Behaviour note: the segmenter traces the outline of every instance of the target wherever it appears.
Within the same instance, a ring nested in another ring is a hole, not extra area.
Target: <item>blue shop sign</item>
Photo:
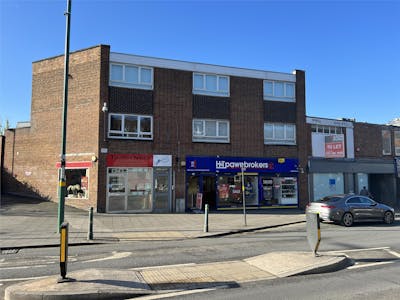
[[[188,156],[186,159],[186,171],[191,172],[241,172],[243,168],[247,172],[254,172],[283,173],[298,173],[298,159],[280,158],[266,158],[232,157],[194,157]]]

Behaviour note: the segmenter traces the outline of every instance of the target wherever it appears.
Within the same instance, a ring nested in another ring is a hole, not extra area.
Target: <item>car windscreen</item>
[[[323,198],[322,198],[317,201],[322,202],[336,202],[344,198],[336,196],[328,196]]]

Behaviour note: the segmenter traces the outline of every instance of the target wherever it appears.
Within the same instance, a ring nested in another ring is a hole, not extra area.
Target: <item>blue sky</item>
[[[354,118],[358,121],[383,124],[400,115],[400,1],[209,1],[205,0],[197,1],[72,0],[71,35],[71,51],[101,44],[111,45],[111,51],[148,56],[281,72],[291,72],[295,69],[306,70],[306,115],[330,118]],[[30,121],[32,62],[64,53],[66,0],[0,0],[0,122],[10,121],[12,128],[19,121]]]

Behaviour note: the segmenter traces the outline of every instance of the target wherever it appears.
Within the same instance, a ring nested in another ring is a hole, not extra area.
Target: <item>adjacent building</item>
[[[311,136],[310,142],[308,166],[310,202],[327,195],[345,193],[358,193],[365,185],[376,200],[395,207],[400,207],[400,127],[388,125],[381,125],[355,122],[355,120],[345,119],[339,120],[311,117],[307,117],[307,126]]]
[[[213,210],[241,208],[244,200],[249,208],[304,207],[308,201],[307,164],[308,133],[305,129],[305,72],[300,70],[288,73],[238,68],[141,56],[111,52],[109,46],[102,45],[70,53],[69,95],[67,127],[66,168],[68,197],[65,204],[82,208],[95,207],[98,212],[179,212],[209,204]],[[57,201],[61,135],[61,121],[63,86],[63,55],[33,62],[31,121],[6,132],[3,173],[3,192],[27,193]]]

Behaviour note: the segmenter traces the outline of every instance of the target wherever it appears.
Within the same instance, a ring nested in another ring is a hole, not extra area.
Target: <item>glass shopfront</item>
[[[318,200],[326,196],[337,194],[344,194],[344,177],[343,173],[313,173],[313,194],[314,196],[313,201]]]
[[[252,207],[293,206],[298,206],[297,165],[297,159],[255,158],[215,157],[187,157],[186,163],[188,176],[187,189],[187,207],[195,207],[196,194],[202,191],[201,179],[204,175],[211,176],[216,188],[214,195],[216,209],[237,208],[242,207],[243,203],[243,193],[246,201],[246,206]],[[205,202],[212,196],[204,197]]]
[[[108,211],[112,212],[127,211],[151,211],[152,207],[152,185],[153,173],[152,168],[109,168],[108,173],[108,191],[109,195],[108,200]]]
[[[171,212],[171,168],[167,166],[171,164],[170,156],[165,156],[157,155],[157,161],[153,159],[153,155],[127,154],[112,154],[107,157],[108,170],[107,179],[107,212]],[[160,162],[160,157],[167,157],[167,163]]]
[[[263,195],[262,196],[262,205],[292,205],[297,204],[298,200],[297,181],[297,177],[281,177],[261,176],[261,182]]]

